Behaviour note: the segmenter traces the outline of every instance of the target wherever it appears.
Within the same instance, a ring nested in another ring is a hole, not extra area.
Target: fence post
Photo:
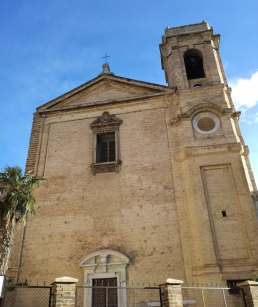
[[[79,280],[74,278],[68,277],[59,277],[61,278],[56,278],[54,283],[53,284],[53,302],[52,306],[55,307],[75,307],[76,293],[76,285],[78,281]]]
[[[183,281],[170,278],[166,280],[166,284],[164,284],[160,286],[161,290],[161,299],[162,307],[183,307],[182,287]]]
[[[249,307],[258,307],[258,282],[254,281],[252,281],[246,280],[248,281],[241,282],[236,285],[241,288],[243,290],[245,298],[246,306]]]

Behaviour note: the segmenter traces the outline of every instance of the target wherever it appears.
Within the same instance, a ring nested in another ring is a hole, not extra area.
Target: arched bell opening
[[[195,49],[189,49],[191,50],[187,50],[184,55],[184,60],[187,77],[188,80],[203,78],[205,77],[204,69],[203,64],[203,58],[201,52]]]

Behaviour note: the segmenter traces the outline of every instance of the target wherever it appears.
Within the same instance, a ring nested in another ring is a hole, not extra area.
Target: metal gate
[[[1,307],[36,307],[34,306],[41,307],[51,307],[52,293],[52,286],[13,286],[11,287],[6,287],[4,293],[3,301]]]
[[[160,287],[120,287],[103,284],[99,284],[94,283],[93,285],[89,286],[84,285],[76,287],[76,307],[81,307],[85,306],[90,307],[115,307],[119,306],[134,307],[160,307],[162,306],[160,298]]]

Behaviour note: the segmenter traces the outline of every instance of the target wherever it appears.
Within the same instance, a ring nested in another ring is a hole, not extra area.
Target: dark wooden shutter
[[[116,159],[116,151],[115,144],[115,140],[111,140],[109,143],[109,152],[108,154],[109,158],[109,162],[115,161]]]

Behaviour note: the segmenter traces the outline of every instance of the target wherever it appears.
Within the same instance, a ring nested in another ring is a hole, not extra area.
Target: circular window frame
[[[194,116],[192,121],[194,130],[201,134],[207,135],[215,133],[220,127],[220,121],[219,117],[215,114],[211,112],[207,111],[204,111],[200,112]],[[208,118],[212,119],[214,123],[214,127],[212,129],[208,130],[203,130],[199,128],[198,123],[201,118]]]

